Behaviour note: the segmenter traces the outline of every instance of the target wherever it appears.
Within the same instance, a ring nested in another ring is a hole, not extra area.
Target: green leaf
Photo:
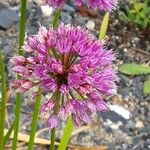
[[[144,82],[144,84],[143,91],[145,95],[150,94],[150,80],[148,80]]]
[[[58,9],[55,14],[54,19],[52,23],[53,28],[56,29],[58,26],[59,20],[61,13],[60,9],[59,11]]]
[[[60,144],[58,148],[58,150],[66,150],[67,146],[68,143],[71,136],[71,134],[73,130],[74,126],[72,120],[72,119],[73,118],[69,117],[67,122],[66,125],[66,126],[63,133]]]
[[[133,63],[129,64],[124,64],[119,67],[119,71],[122,73],[129,75],[136,75],[145,74],[149,74],[150,72],[150,67],[147,67],[142,65],[136,64],[131,64]]]
[[[107,31],[109,19],[109,12],[108,12],[104,15],[103,19],[100,29],[99,36],[100,41],[101,40],[105,38]]]

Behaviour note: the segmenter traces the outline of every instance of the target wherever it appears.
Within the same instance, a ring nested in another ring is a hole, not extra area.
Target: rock
[[[119,75],[119,76],[122,86],[128,86],[126,87],[130,86],[130,80],[126,75],[120,74]]]
[[[8,8],[2,3],[0,3],[0,11],[5,8]]]
[[[10,53],[11,49],[9,40],[7,38],[3,38],[2,41],[1,48],[3,52],[4,56],[6,56]]]
[[[63,8],[65,10],[71,12],[75,12],[75,9],[74,8],[69,6],[70,5],[65,4]]]
[[[7,8],[5,8],[1,10],[0,13],[0,28],[5,29],[5,30],[10,28],[14,23],[19,21],[19,16],[17,12],[15,10]]]
[[[133,80],[133,95],[138,98],[141,98],[143,94],[143,83],[141,77],[135,77]]]
[[[118,89],[118,93],[122,95],[123,98],[128,98],[130,95],[131,97],[131,93],[129,88],[127,87],[123,88],[119,87]]]
[[[119,115],[123,117],[125,119],[129,119],[130,117],[130,112],[124,108],[118,105],[111,105],[109,106],[110,110],[115,112]]]
[[[115,150],[115,145],[112,143],[108,143],[107,145],[109,148],[109,150]]]
[[[11,50],[10,51],[10,46],[9,45],[5,45],[3,48],[4,55],[7,56],[9,54]]]
[[[122,150],[127,150],[128,149],[128,145],[126,144],[122,144]]]
[[[71,22],[72,18],[68,13],[66,13],[62,12],[61,15],[61,19],[63,23],[68,24]]]
[[[102,120],[106,120],[105,121],[109,119],[111,122],[115,123],[122,122],[123,124],[127,123],[127,120],[123,118],[123,117],[119,115],[115,112],[114,111],[110,111],[108,112],[100,113],[100,116],[104,119]]]
[[[8,0],[10,5],[13,6],[15,6],[19,4],[20,2],[20,0]]]
[[[125,128],[128,129],[126,130],[131,132],[135,130],[135,124],[134,123],[130,121],[131,122],[128,122],[125,126]]]
[[[49,5],[41,5],[41,9],[42,13],[45,17],[50,17],[53,12],[54,9],[53,8],[48,6]]]
[[[36,34],[37,33],[39,29],[38,25],[35,26],[34,25],[30,26],[31,27],[27,30],[28,32],[28,34]]]
[[[94,21],[88,21],[86,24],[86,28],[91,29],[89,30],[94,30],[95,29],[95,25]]]
[[[150,135],[150,126],[148,125],[145,126],[139,130],[141,134],[142,133],[147,133],[147,131]]]
[[[37,4],[40,5],[44,4],[43,3],[43,0],[28,0],[32,2],[32,1]]]
[[[144,126],[143,122],[139,120],[138,120],[135,125],[136,128],[143,128]]]
[[[94,141],[93,143],[92,138],[90,135],[86,135],[86,136],[83,137],[85,138],[81,138],[80,142],[82,146],[85,146],[90,147],[94,145]]]
[[[112,122],[111,120],[107,119],[107,121],[103,123],[106,127],[106,128],[109,127],[114,130],[116,130],[120,128],[120,126],[124,125],[122,124],[123,123],[119,121],[116,123]]]
[[[105,129],[107,133],[112,133],[112,128],[108,126],[106,126]]]
[[[81,26],[84,26],[86,23],[88,19],[87,17],[78,16],[75,12],[74,17],[75,19],[76,17],[76,23]]]

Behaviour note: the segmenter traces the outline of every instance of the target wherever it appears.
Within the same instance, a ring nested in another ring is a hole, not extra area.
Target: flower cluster
[[[78,6],[86,5],[90,8],[95,9],[100,9],[106,11],[110,11],[114,10],[117,4],[117,0],[86,0],[88,1],[82,0],[75,0],[75,4]],[[45,4],[46,4],[53,7],[54,8],[59,8],[63,7],[63,6],[65,2],[65,0],[43,0]]]
[[[55,30],[51,28],[47,30],[45,27],[41,26],[37,35],[29,36],[27,39],[27,43],[22,47],[29,57],[17,56],[13,57],[11,61],[14,67],[11,69],[20,75],[22,79],[15,80],[14,85],[18,92],[24,93],[34,86],[42,88],[46,93],[52,93],[52,97],[42,105],[41,110],[41,114],[50,113],[50,116],[48,120],[48,124],[50,128],[55,128],[59,124],[59,120],[66,120],[68,116],[72,116],[74,124],[78,126],[82,123],[80,122],[88,123],[91,121],[91,117],[92,113],[96,113],[98,111],[107,111],[108,107],[104,100],[103,100],[105,96],[113,93],[115,89],[116,72],[114,68],[113,70],[112,64],[115,57],[111,50],[107,50],[105,45],[105,41],[98,41],[93,37],[86,31],[79,27],[69,27],[62,24]]]

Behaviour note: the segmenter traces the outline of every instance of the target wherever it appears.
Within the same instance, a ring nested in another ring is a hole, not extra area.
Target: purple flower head
[[[103,100],[105,96],[112,94],[115,89],[116,71],[112,66],[115,56],[111,50],[107,50],[105,45],[105,41],[101,41],[97,40],[93,37],[86,31],[79,27],[71,27],[65,26],[62,24],[55,30],[51,28],[47,30],[44,26],[40,28],[38,34],[33,36],[29,36],[26,43],[23,47],[26,52],[31,57],[15,56],[12,59],[13,66],[12,70],[20,75],[21,79],[15,81],[13,85],[18,91],[23,93],[27,91],[33,87],[38,87],[42,88],[44,92],[51,93],[53,97],[48,101],[43,104],[41,108],[41,114],[50,113],[50,116],[48,120],[48,124],[50,128],[54,128],[58,125],[60,120],[66,120],[71,114],[74,124],[78,126],[82,123],[89,123],[91,120],[91,114],[100,111],[107,111],[108,107],[104,100]],[[57,112],[55,111],[57,106]]]
[[[48,119],[48,123],[47,123],[49,128],[52,129],[57,127],[59,123],[60,118],[59,120],[58,116],[54,115],[50,115]]]
[[[84,0],[75,0],[75,4],[78,6],[86,6],[86,4],[89,8],[96,9],[100,9],[106,11],[110,11],[114,10],[117,4],[118,0],[86,0],[88,1]],[[62,8],[65,3],[65,0],[43,0],[45,4],[46,4],[53,7],[54,8]]]

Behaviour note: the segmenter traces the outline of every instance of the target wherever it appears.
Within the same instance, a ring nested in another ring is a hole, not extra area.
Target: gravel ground
[[[143,83],[146,78],[145,76],[128,76],[119,73],[118,90],[116,95],[106,99],[110,105],[111,110],[110,112],[98,114],[94,123],[89,130],[86,130],[75,135],[71,139],[70,143],[79,146],[93,146],[104,145],[108,146],[110,150],[146,150],[150,149],[150,96],[144,96],[142,91]],[[150,35],[149,37],[150,30],[143,30],[131,24],[126,24],[120,20],[119,10],[117,10],[111,14],[108,32],[108,46],[118,53],[118,57],[115,64],[119,65],[125,62],[145,63],[149,62],[150,54]],[[17,44],[19,16],[19,0],[9,0],[0,2],[0,46],[4,53],[6,64],[8,64],[9,58],[14,55],[18,47]],[[70,4],[65,6],[61,15],[61,20],[66,24],[70,23],[86,27],[93,35],[98,36],[99,28],[101,22],[102,14],[101,12],[94,12],[83,8],[77,9],[71,1]],[[40,25],[49,26],[53,19],[53,9],[41,5],[41,0],[29,0],[27,8],[27,15],[26,32],[29,34],[33,34],[37,32]],[[23,133],[29,133],[30,129],[31,117],[26,113],[22,113],[21,117],[20,130]],[[27,93],[24,97],[22,110],[26,112],[31,112],[34,105],[34,100],[27,100],[27,96],[31,95],[31,93]],[[13,93],[9,101],[10,105],[8,108],[9,118],[9,122],[11,122],[13,117],[13,111],[12,104],[15,102]],[[38,124],[38,130],[46,127],[44,120],[40,120]],[[57,135],[58,141],[64,126],[63,122],[60,126]],[[38,136],[49,138],[49,133],[47,132],[43,132]],[[12,74],[8,74],[9,81],[12,81]],[[126,1],[121,3],[121,8]],[[9,64],[5,67],[9,70]],[[42,147],[41,149],[47,149],[46,147]],[[38,145],[36,149],[40,149]]]

